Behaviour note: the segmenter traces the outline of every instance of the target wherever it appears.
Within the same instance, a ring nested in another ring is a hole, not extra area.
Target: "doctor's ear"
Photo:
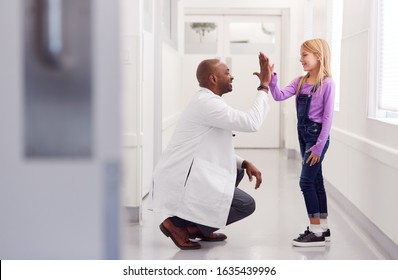
[[[215,75],[213,74],[211,74],[209,78],[212,83],[216,83],[217,79]]]

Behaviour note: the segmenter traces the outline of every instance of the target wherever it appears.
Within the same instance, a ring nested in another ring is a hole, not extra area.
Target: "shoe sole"
[[[329,236],[330,237],[325,237],[325,241],[328,242],[332,241],[331,240],[331,237]]]
[[[201,238],[202,241],[211,242],[217,242],[226,240],[228,238]]]
[[[325,246],[325,241],[311,242],[300,242],[294,241],[292,242],[293,246],[300,247],[321,247]]]
[[[223,241],[227,239],[227,237],[223,238],[213,238],[201,237],[194,235],[190,234],[188,238],[193,240],[197,238],[201,240],[201,241],[210,242],[216,242]]]
[[[160,224],[159,227],[163,234],[167,237],[171,238],[173,242],[174,242],[176,246],[182,250],[192,250],[199,249],[202,247],[198,243],[196,247],[186,247],[180,246],[176,240],[175,240],[168,229],[162,224]]]

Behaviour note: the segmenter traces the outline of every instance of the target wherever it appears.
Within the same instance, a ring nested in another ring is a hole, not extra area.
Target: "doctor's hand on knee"
[[[241,167],[245,169],[248,176],[250,182],[252,182],[254,176],[256,179],[255,189],[258,189],[260,186],[262,182],[262,177],[261,173],[252,163],[247,161],[248,160],[244,160]]]

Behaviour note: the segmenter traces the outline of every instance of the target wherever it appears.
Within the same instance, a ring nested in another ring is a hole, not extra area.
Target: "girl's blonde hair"
[[[326,77],[332,77],[330,67],[330,49],[328,43],[323,39],[313,39],[305,41],[301,46],[301,49],[307,52],[312,53],[320,58],[320,64],[319,71],[317,74],[315,81],[315,87],[318,88],[322,86],[323,79]],[[296,94],[298,94],[304,81],[308,77],[308,73],[301,78],[297,89]]]

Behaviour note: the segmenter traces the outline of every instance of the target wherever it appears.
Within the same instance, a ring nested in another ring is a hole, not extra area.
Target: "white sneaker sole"
[[[311,242],[300,242],[294,241],[292,242],[293,246],[300,247],[321,247],[325,246],[325,241]]]

